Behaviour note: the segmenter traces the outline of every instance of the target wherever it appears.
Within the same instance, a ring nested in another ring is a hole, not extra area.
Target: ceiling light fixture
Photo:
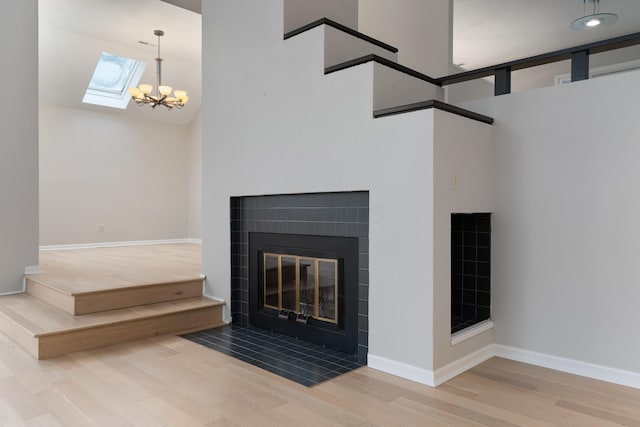
[[[155,30],[154,35],[158,37],[158,55],[155,59],[157,64],[156,71],[157,79],[156,94],[152,96],[153,86],[149,84],[141,84],[137,87],[130,87],[128,90],[132,98],[138,106],[149,105],[154,109],[160,104],[170,110],[174,108],[180,109],[187,103],[189,98],[186,91],[182,90],[173,90],[171,86],[162,86],[161,65],[163,60],[160,56],[160,39],[165,33],[161,30]],[[172,90],[174,96],[170,97]]]
[[[618,15],[611,13],[600,13],[599,8],[600,0],[582,0],[584,4],[583,10],[584,16],[575,20],[571,24],[571,28],[579,31],[592,29],[601,27],[615,23],[618,19]],[[593,9],[591,14],[587,15],[587,3],[593,3]]]

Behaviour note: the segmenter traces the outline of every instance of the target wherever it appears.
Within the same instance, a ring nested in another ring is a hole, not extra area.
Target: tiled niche
[[[491,291],[490,279],[491,275],[491,213],[451,213],[451,334],[455,333],[481,322],[490,319]]]
[[[329,193],[289,194],[260,196],[232,197],[230,201],[231,216],[231,312],[234,324],[245,326],[249,324],[249,233],[255,232],[323,236],[353,237],[358,239],[358,358],[360,363],[366,363],[368,347],[369,250],[369,192],[337,192]]]

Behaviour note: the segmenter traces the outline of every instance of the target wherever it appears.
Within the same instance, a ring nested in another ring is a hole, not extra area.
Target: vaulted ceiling
[[[201,17],[198,13],[170,4],[179,4],[191,9],[198,9],[199,0],[39,0],[40,36],[40,71],[39,88],[41,102],[70,107],[107,111],[104,107],[81,104],[83,96],[101,52],[107,52],[144,61],[148,64],[142,81],[155,84],[156,39],[153,35],[154,29],[163,29],[166,35],[161,39],[161,54],[163,58],[163,83],[189,91],[190,102],[184,109],[176,111],[152,111],[147,107],[138,107],[131,102],[126,110],[109,112],[147,119],[183,124],[189,124],[201,106]],[[583,15],[583,0],[454,0],[454,63],[470,69],[640,31],[640,0],[601,0],[600,11],[617,13],[621,17],[615,25],[587,32],[572,31],[569,26],[570,21]]]
[[[81,108],[127,115],[139,118],[182,124],[189,124],[200,108],[201,78],[201,15],[185,9],[157,0],[39,0],[39,89],[41,102],[74,108]],[[152,34],[155,29],[165,30],[165,35],[161,40],[162,72],[163,84],[188,91],[191,100],[183,109],[169,111],[159,107],[155,110],[146,107],[139,107],[130,101],[126,111],[83,104],[82,99],[101,53],[105,52],[132,58],[146,62],[147,66],[141,81],[156,85],[156,69],[154,59],[157,55],[157,38]]]

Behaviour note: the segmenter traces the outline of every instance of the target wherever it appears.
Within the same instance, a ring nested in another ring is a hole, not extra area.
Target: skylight
[[[130,99],[127,89],[131,86],[136,86],[139,81],[146,66],[143,62],[103,52],[101,55],[82,102],[87,103],[116,108],[125,109]]]

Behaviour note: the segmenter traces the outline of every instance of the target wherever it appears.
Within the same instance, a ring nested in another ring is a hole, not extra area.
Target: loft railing
[[[511,72],[524,69],[571,59],[571,82],[589,79],[589,56],[595,54],[632,46],[640,44],[640,32],[618,37],[573,47],[470,71],[455,74],[435,79],[388,60],[375,55],[369,55],[325,68],[326,74],[372,61],[380,63],[438,86],[444,86],[478,79],[494,75],[494,92],[496,96],[511,93]],[[285,34],[283,39],[288,39],[320,25],[327,25],[395,53],[399,50],[395,48],[326,18],[322,18],[298,29]]]
[[[436,79],[442,86],[454,84],[494,75],[494,92],[496,96],[511,93],[511,72],[524,69],[570,59],[571,63],[571,82],[589,79],[589,55],[600,53],[640,44],[640,32],[596,42],[547,53],[466,72],[456,74]]]

